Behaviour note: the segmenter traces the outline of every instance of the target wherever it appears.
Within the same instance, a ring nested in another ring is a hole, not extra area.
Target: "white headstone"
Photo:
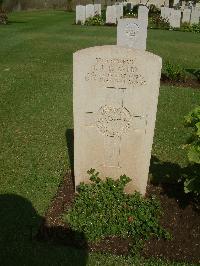
[[[101,4],[94,4],[94,11],[95,15],[97,15],[101,16]]]
[[[169,21],[171,14],[171,13],[173,9],[171,8],[166,7],[165,10],[165,17],[164,18]]]
[[[186,22],[189,23],[190,21],[191,13],[191,9],[184,9],[182,19],[182,23]]]
[[[117,30],[117,45],[126,47],[131,48],[146,50],[147,29],[147,24],[142,21],[137,19],[129,18],[124,18],[126,19],[121,19],[118,21]]]
[[[107,6],[106,13],[106,23],[111,24],[116,24],[117,17],[116,10],[116,6],[114,5],[112,6]]]
[[[200,11],[195,10],[193,11],[192,11],[191,15],[191,19],[190,23],[193,24],[198,24],[199,22],[200,15]]]
[[[179,0],[174,0],[173,6],[175,6],[179,4]]]
[[[86,5],[86,19],[94,17],[95,13],[94,9],[94,5],[90,4]]]
[[[81,5],[77,5],[79,6],[76,6],[76,24],[80,23],[83,24],[85,23],[86,17],[86,11],[85,6]]]
[[[147,6],[139,6],[138,11],[138,19],[142,21],[148,25],[148,14],[149,10]]]
[[[153,139],[156,116],[162,62],[161,58],[148,52],[111,45],[111,46],[94,47],[82,50],[75,53],[73,59],[74,66],[73,85],[74,142],[74,160],[75,182],[76,186],[83,182],[89,182],[86,171],[93,168],[100,172],[100,176],[104,178],[108,176],[117,179],[121,175],[125,174],[133,179],[124,190],[129,194],[136,190],[144,195],[146,191]]]
[[[176,28],[180,28],[181,16],[181,10],[177,10],[173,9],[172,11],[171,9],[171,14],[169,19],[170,25],[171,27]]]
[[[117,6],[116,4],[116,13],[117,21],[121,18],[123,18],[123,5],[122,4],[118,4]]]

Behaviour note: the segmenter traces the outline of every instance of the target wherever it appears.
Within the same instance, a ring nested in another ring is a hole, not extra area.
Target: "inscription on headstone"
[[[120,19],[117,26],[117,45],[126,47],[144,50],[146,50],[147,27],[146,23],[137,19],[127,18],[125,19]]]
[[[88,169],[93,168],[100,172],[102,177],[110,176],[115,179],[124,173],[133,179],[126,187],[126,192],[130,193],[137,190],[144,194],[146,190],[155,122],[161,70],[161,58],[150,53],[116,46],[103,46],[90,48],[79,51],[74,54],[74,75],[73,79],[74,89],[73,102],[74,100],[74,157],[75,183],[76,187],[81,181],[89,182],[88,177],[86,173]]]

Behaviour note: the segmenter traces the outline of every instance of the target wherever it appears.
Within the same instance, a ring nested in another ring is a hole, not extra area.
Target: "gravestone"
[[[165,13],[166,7],[161,7],[161,16],[162,18],[166,18],[166,14]]]
[[[171,8],[166,7],[165,10],[165,19],[169,21],[170,19],[171,13],[173,9]]]
[[[191,13],[191,19],[190,23],[193,24],[198,24],[199,22],[200,15],[200,11],[199,11],[195,9],[195,11],[194,9]]]
[[[151,154],[155,124],[162,62],[161,58],[148,52],[111,45],[109,46],[93,47],[78,51],[73,56],[73,103],[74,125],[74,160],[75,182],[76,186],[83,182],[89,183],[87,170],[93,168],[100,172],[100,175],[104,178],[108,176],[117,179],[121,175],[125,174],[133,179],[126,187],[125,192],[130,193],[136,190],[141,192],[144,196],[146,190]]]
[[[95,14],[94,9],[94,5],[90,4],[86,5],[86,19],[94,17]]]
[[[106,13],[106,23],[109,24],[116,24],[117,18],[116,12],[116,8],[114,4],[113,6],[107,6]]]
[[[169,0],[165,0],[164,2],[164,6],[167,7],[169,7]]]
[[[94,4],[94,11],[95,15],[97,15],[101,16],[101,4]]]
[[[187,9],[189,8],[185,9],[184,8],[182,19],[182,23],[185,23],[183,22],[189,23],[190,21],[191,13],[191,9]]]
[[[116,15],[117,21],[121,18],[123,18],[123,5],[121,4],[119,4],[115,6],[116,10]]]
[[[144,24],[145,22],[147,26],[148,24],[148,14],[149,10],[147,6],[139,6],[138,11],[138,20],[140,20],[144,22]]]
[[[117,30],[117,45],[126,47],[131,48],[146,50],[147,29],[147,25],[143,21],[136,19],[128,18],[124,18],[126,19],[121,19],[118,21]]]
[[[179,0],[174,0],[173,5],[174,6],[178,5],[179,4]]]
[[[180,28],[181,16],[181,10],[177,10],[173,9],[171,11],[170,19],[169,17],[170,26],[174,28]]]
[[[76,8],[76,24],[80,23],[83,24],[85,23],[86,17],[86,11],[85,6],[81,5],[77,5]]]

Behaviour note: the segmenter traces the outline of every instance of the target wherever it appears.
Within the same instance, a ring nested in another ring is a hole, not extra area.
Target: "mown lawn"
[[[84,256],[88,261],[89,265],[134,265],[133,258],[126,259],[118,257],[93,254],[88,257],[86,253],[83,257],[83,252],[33,241],[29,242],[31,226],[34,233],[52,198],[55,194],[63,175],[70,166],[66,136],[67,129],[73,128],[72,105],[72,53],[80,49],[92,46],[116,43],[116,28],[110,27],[86,27],[73,25],[74,19],[74,13],[68,13],[60,11],[16,12],[9,15],[10,24],[6,26],[0,26],[0,140],[1,147],[0,154],[0,167],[1,171],[0,180],[0,245],[7,247],[0,255],[0,265],[82,265]],[[179,165],[186,165],[186,153],[181,147],[188,135],[188,131],[183,127],[183,117],[194,107],[200,103],[200,90],[188,88],[161,86],[160,93],[156,129],[152,154],[161,162],[169,162]],[[181,65],[186,68],[197,68],[200,64],[199,52],[200,34],[155,30],[149,30],[148,34],[147,49],[163,57],[164,62],[168,60]],[[158,261],[147,262],[149,265],[163,265]],[[134,257],[135,265],[139,265]],[[4,230],[5,226],[10,229]],[[96,263],[100,259],[100,264]]]

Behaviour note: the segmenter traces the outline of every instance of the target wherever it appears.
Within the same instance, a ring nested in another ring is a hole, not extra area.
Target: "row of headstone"
[[[161,16],[167,20],[169,21],[171,27],[178,28],[181,26],[181,21],[182,23],[186,22],[192,24],[197,23],[198,25],[200,16],[200,11],[196,9],[192,9],[192,10],[188,8],[183,10],[183,11],[171,8],[165,7],[161,7]]]
[[[145,51],[146,47],[146,43],[148,19],[148,7],[140,7],[138,13],[138,19],[130,18],[122,19],[118,18],[117,35],[117,45],[96,47],[89,48],[76,52],[73,56],[73,104],[74,126],[74,165],[75,183],[76,187],[82,182],[89,183],[86,171],[92,168],[97,170],[102,178],[111,177],[116,179],[125,174],[133,180],[125,187],[125,192],[132,193],[136,190],[144,195],[146,191],[153,139],[156,117],[162,63],[162,59],[155,55]],[[109,12],[112,14],[112,9],[108,7]]]
[[[97,15],[100,15],[101,17],[101,4],[89,4],[85,6],[81,5],[77,5],[76,8],[76,24],[80,23],[83,24],[84,24],[87,19],[91,17],[93,17]]]

